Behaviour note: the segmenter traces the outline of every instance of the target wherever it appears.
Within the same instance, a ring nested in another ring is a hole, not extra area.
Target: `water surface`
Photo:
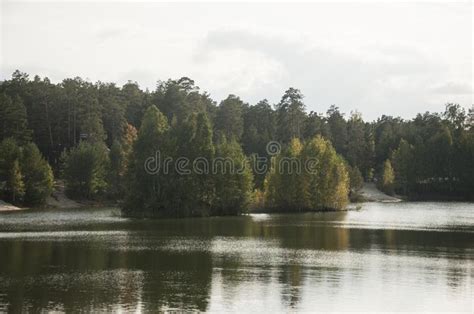
[[[220,217],[173,220],[138,220],[121,218],[117,209],[18,212],[0,214],[0,311],[39,311],[43,310],[78,311],[152,311],[170,309],[182,309],[221,312],[226,311],[345,311],[472,311],[474,240],[474,205],[466,203],[367,203],[360,211],[295,214],[256,214],[238,217]]]

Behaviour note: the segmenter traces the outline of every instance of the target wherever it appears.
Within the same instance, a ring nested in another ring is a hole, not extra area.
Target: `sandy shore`
[[[50,207],[60,208],[61,209],[78,208],[84,206],[84,205],[77,202],[68,198],[65,193],[65,187],[63,182],[61,181],[56,181],[55,183],[54,190],[51,196],[46,200],[46,204]]]
[[[22,208],[18,207],[0,200],[0,212],[5,211],[11,211],[22,210]]]
[[[402,199],[392,196],[390,196],[384,193],[377,189],[374,183],[365,183],[364,186],[361,191],[362,196],[368,201],[371,202],[398,202],[402,201]]]
[[[77,208],[85,206],[85,205],[77,202],[68,198],[65,194],[65,190],[64,185],[60,180],[55,183],[53,194],[47,198],[46,202],[46,206],[54,208],[65,209]],[[0,200],[0,212],[5,211],[10,211],[23,210],[28,208],[21,208]]]

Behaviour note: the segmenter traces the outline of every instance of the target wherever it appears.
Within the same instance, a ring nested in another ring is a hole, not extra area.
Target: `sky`
[[[121,86],[129,80],[138,82],[142,88],[155,89],[158,80],[177,79],[183,76],[191,77],[202,90],[209,92],[214,100],[221,101],[231,93],[252,105],[264,98],[273,104],[278,102],[286,89],[293,87],[301,90],[308,111],[324,112],[333,104],[348,114],[357,110],[369,121],[383,114],[412,118],[419,112],[442,111],[447,102],[456,102],[468,108],[473,104],[473,3],[469,1],[430,2],[348,1],[289,3],[214,3],[183,3],[88,1],[76,2],[10,1],[1,0],[0,79],[9,79],[15,69],[58,82],[65,78],[79,76],[90,81],[115,82]]]

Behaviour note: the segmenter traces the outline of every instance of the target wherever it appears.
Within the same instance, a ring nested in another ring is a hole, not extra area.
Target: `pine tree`
[[[309,208],[314,209],[342,209],[347,205],[350,185],[349,175],[343,159],[336,152],[334,148],[329,141],[319,136],[318,136],[307,142],[302,152],[302,162],[305,167],[304,176],[304,194],[309,202]]]
[[[0,139],[11,137],[15,139],[19,144],[27,143],[31,138],[31,132],[28,128],[27,117],[26,109],[21,98],[19,96],[15,96],[13,99],[8,96],[3,92],[0,96]]]
[[[25,189],[24,202],[29,205],[41,205],[45,203],[47,197],[51,195],[53,188],[53,181],[54,181],[52,169],[48,163],[41,154],[37,146],[33,143],[29,143],[23,147],[21,161],[21,170],[24,177]]]
[[[317,136],[303,145],[298,140],[294,139],[286,151],[272,160],[272,168],[266,178],[265,186],[266,204],[271,207],[286,210],[311,210],[342,209],[348,204],[349,184],[349,176],[344,161],[336,152],[328,140],[324,140],[321,136]],[[300,172],[296,171],[297,167],[301,167]]]
[[[363,187],[363,183],[364,183],[362,175],[358,167],[350,167],[349,172],[350,182],[350,186],[352,191],[357,192]]]
[[[13,203],[19,203],[22,199],[25,193],[25,188],[21,172],[20,166],[18,160],[15,160],[10,171],[7,183],[7,191],[9,191],[11,196],[11,199]]]
[[[240,99],[240,98],[234,95],[229,95],[225,100],[221,102],[219,107],[215,121],[215,126],[217,135],[223,134],[229,140],[233,138],[240,142],[243,132],[244,122],[243,117],[243,113],[245,105]]]
[[[303,96],[299,90],[294,88],[289,88],[283,96],[280,102],[276,105],[276,109],[278,120],[278,127],[279,139],[283,142],[287,143],[291,141],[292,138],[302,138],[305,118],[306,118],[305,107],[303,101]]]
[[[123,178],[125,173],[126,165],[126,161],[123,149],[121,144],[116,139],[110,149],[109,153],[110,165],[108,171],[108,193],[112,196],[117,197],[121,195],[124,190],[123,183],[124,185]]]
[[[191,162],[192,172],[185,180],[186,183],[183,191],[190,191],[189,195],[191,199],[188,198],[184,207],[185,212],[192,215],[208,216],[215,200],[215,187],[210,169],[211,163],[215,156],[215,148],[213,142],[213,135],[211,123],[205,113],[198,113],[190,117],[189,126],[190,133],[187,134],[191,136],[186,142],[189,147],[182,149]]]
[[[16,141],[12,138],[5,138],[0,144],[0,193],[2,194],[2,198],[9,200],[16,198],[16,200],[18,195],[14,195],[14,191],[20,191],[20,197],[22,193],[21,193],[23,185],[21,178],[21,169],[17,166],[15,170],[15,161],[17,164],[20,157],[20,151]]]
[[[416,182],[415,175],[416,170],[415,165],[415,159],[414,150],[413,146],[409,144],[406,140],[402,139],[400,142],[399,146],[394,152],[392,156],[392,160],[395,176],[395,188],[400,191],[405,195],[411,190]]]
[[[171,191],[169,190],[170,183],[163,174],[162,164],[162,160],[169,155],[166,137],[169,127],[166,117],[154,106],[150,106],[145,112],[137,138],[134,143],[127,174],[128,186],[124,209],[125,213],[130,215],[145,216],[155,216],[166,215],[165,211],[170,210],[169,204],[166,199],[166,194]]]
[[[389,159],[387,159],[384,163],[382,175],[378,182],[379,189],[380,189],[387,194],[392,195],[394,194],[394,187],[395,175],[391,163]]]
[[[92,198],[101,193],[105,192],[107,185],[106,177],[109,160],[105,145],[101,143],[93,143],[85,141],[81,141],[79,145],[67,152],[63,158],[64,164],[64,178],[66,182],[66,191],[70,196],[82,198]]]
[[[213,173],[216,192],[216,197],[212,214],[217,215],[236,215],[246,211],[250,201],[253,183],[252,173],[247,159],[244,154],[240,145],[235,139],[229,141],[223,138],[216,148],[216,158],[213,163],[212,173]]]

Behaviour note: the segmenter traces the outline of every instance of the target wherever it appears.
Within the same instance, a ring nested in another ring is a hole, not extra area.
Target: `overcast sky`
[[[423,111],[441,111],[446,102],[457,102],[467,107],[473,103],[473,4],[469,1],[449,3],[405,3],[361,1],[346,3],[262,3],[258,4],[176,3],[118,3],[109,1],[96,4],[91,2],[55,3],[37,1],[23,2],[1,0],[0,79],[10,78],[15,68],[33,75],[47,76],[55,83],[67,77],[81,76],[94,82],[98,80],[116,82],[121,85],[129,80],[137,81],[142,88],[154,89],[158,80],[189,76],[218,102],[230,94],[236,94],[251,105],[266,97],[271,103],[277,103],[288,86],[299,88],[305,96],[305,102],[309,110],[324,112],[333,103],[346,112],[357,110],[370,120],[384,113],[409,118]]]

